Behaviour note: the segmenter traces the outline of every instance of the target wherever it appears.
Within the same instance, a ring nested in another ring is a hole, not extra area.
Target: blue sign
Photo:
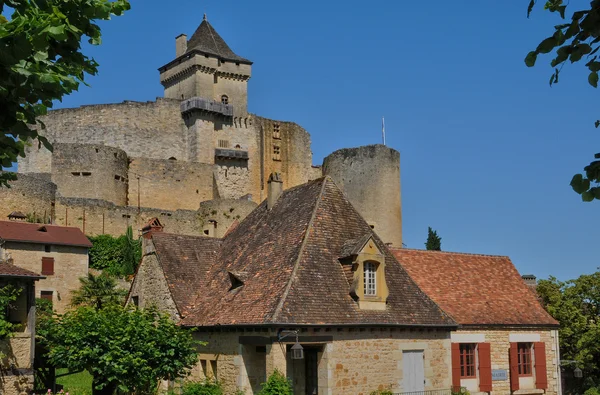
[[[492,370],[492,380],[495,381],[507,380],[508,379],[507,370]]]

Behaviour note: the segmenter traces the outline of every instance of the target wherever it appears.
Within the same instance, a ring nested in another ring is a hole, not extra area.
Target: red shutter
[[[535,369],[535,373],[536,389],[547,389],[548,385],[547,378],[546,357],[545,348],[545,342],[535,342],[534,345]]]
[[[461,377],[460,354],[460,343],[451,343],[451,349],[452,371],[452,385],[456,391],[460,386]]]
[[[518,343],[510,343],[509,359],[510,365],[510,375],[511,391],[519,390],[519,385],[518,362]]]
[[[480,391],[485,392],[492,391],[492,383],[491,360],[491,350],[490,343],[479,343],[478,346],[479,370],[479,385]]]
[[[54,258],[52,257],[43,257],[42,260],[42,267],[41,274],[44,275],[53,275],[54,273]]]

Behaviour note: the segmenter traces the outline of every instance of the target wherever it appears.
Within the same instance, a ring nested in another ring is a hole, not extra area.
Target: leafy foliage
[[[0,6],[0,99],[0,167],[9,168],[16,162],[18,156],[24,156],[24,149],[29,139],[36,140],[51,150],[49,141],[38,133],[37,126],[45,127],[38,117],[47,114],[47,109],[53,107],[53,100],[61,100],[63,96],[77,90],[80,83],[84,83],[84,74],[96,75],[98,64],[94,59],[88,57],[81,52],[81,43],[85,36],[90,44],[97,45],[101,43],[101,30],[93,21],[110,19],[112,15],[120,15],[131,7],[127,0],[110,1],[106,0],[1,0]],[[8,185],[8,180],[14,176],[0,173],[0,185]],[[6,15],[11,12],[10,21]]]
[[[184,376],[197,360],[196,345],[201,343],[193,340],[191,333],[179,327],[165,315],[159,313],[153,309],[138,310],[115,305],[111,305],[99,310],[89,307],[83,307],[56,318],[43,335],[48,345],[48,359],[56,366],[64,366],[71,371],[86,370],[92,374],[95,393],[111,394],[115,389],[127,393],[151,393],[159,380]]]
[[[583,275],[576,279],[564,282],[559,281],[552,276],[547,280],[540,280],[537,287],[537,291],[546,310],[557,320],[561,323],[560,334],[560,347],[561,359],[579,361],[577,365],[583,372],[584,379],[571,382],[567,382],[570,392],[580,393],[589,388],[600,385],[600,344],[598,340],[600,336],[600,272],[588,275]]]
[[[11,284],[0,287],[0,339],[3,339],[9,336],[13,332],[15,325],[8,321],[7,313],[10,307],[11,303],[16,301],[22,290],[21,288],[16,287]]]
[[[257,395],[293,395],[293,391],[292,387],[290,383],[287,379],[280,371],[276,369],[269,377],[266,383],[263,383],[262,388]]]
[[[393,392],[390,390],[376,390],[371,392],[370,395],[393,395]]]
[[[134,273],[141,258],[141,242],[133,238],[132,226],[129,226],[125,235],[115,237],[108,235],[93,236],[89,238],[93,245],[89,252],[90,266],[92,268],[105,271],[110,274],[121,276],[130,275]]]
[[[106,306],[113,305],[119,305],[124,303],[127,291],[118,288],[115,279],[105,274],[96,276],[89,272],[87,278],[83,277],[79,279],[81,285],[79,289],[72,291],[72,298],[71,305],[76,307],[81,306],[87,306],[96,309],[100,309]]]
[[[426,248],[426,250],[441,251],[441,237],[438,236],[437,232],[430,227],[428,227],[428,235],[427,240],[425,244]]]
[[[554,69],[549,81],[550,86],[559,82],[559,75],[566,62],[574,63],[579,62],[585,57],[585,66],[589,69],[588,82],[594,89],[598,87],[600,67],[600,62],[597,53],[600,48],[600,0],[592,0],[586,8],[572,12],[568,22],[554,26],[554,33],[540,42],[536,49],[528,53],[525,59],[525,63],[529,68],[535,65],[538,55],[554,52],[550,64]],[[574,191],[581,195],[583,201],[589,202],[600,198],[600,153],[596,153],[594,161],[584,167],[585,174],[576,174],[571,181],[571,185]],[[563,0],[549,0],[545,2],[544,9],[557,14],[565,21],[568,3],[564,4]],[[527,13],[528,17],[536,4],[536,0],[530,0]],[[600,120],[595,120],[596,129],[600,126]]]
[[[177,391],[173,391],[168,395],[223,395],[223,391],[222,386],[219,381],[208,380],[200,382],[194,382],[192,381],[184,383],[183,387],[181,392]]]

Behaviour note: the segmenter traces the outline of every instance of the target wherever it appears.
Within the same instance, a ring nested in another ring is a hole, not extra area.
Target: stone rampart
[[[109,234],[116,236],[124,234],[128,226],[132,226],[134,231],[139,230],[153,217],[158,217],[165,227],[165,232],[191,235],[200,235],[202,230],[197,211],[187,210],[164,210],[148,208],[141,208],[126,206],[118,206],[106,201],[91,199],[58,197],[56,204],[55,224],[59,225],[79,227],[87,235]]]
[[[337,150],[325,158],[323,164],[323,174],[330,176],[343,191],[353,205],[374,229],[384,242],[389,243],[396,247],[402,247],[402,233],[400,189],[400,155],[398,151],[383,145],[371,145],[362,147]]]
[[[50,181],[49,174],[17,174],[18,180],[10,182],[11,188],[0,187],[0,219],[6,220],[8,215],[15,210],[26,214],[34,214],[40,218],[47,218],[53,217],[56,189],[56,185]]]
[[[122,103],[85,106],[75,108],[55,110],[42,118],[47,128],[41,133],[53,143],[72,143],[105,145],[120,148],[130,156],[163,159],[174,157],[181,160],[186,158],[186,142],[184,136],[184,124],[180,114],[180,100],[158,98],[156,102],[138,102],[126,101]],[[35,143],[26,149],[26,158],[19,158],[19,172],[50,172],[52,159],[52,154],[44,148],[40,148]]]
[[[65,197],[78,197],[104,200],[120,205],[127,205],[128,167],[128,159],[126,153],[121,149],[100,145],[64,143],[55,143],[52,161],[52,180],[57,186],[58,195]]]
[[[213,199],[214,181],[213,172],[214,166],[209,164],[171,160],[165,160],[142,158],[132,158],[129,168],[129,196],[128,200],[129,206],[137,207],[139,202],[140,207],[157,207],[167,210],[175,210],[179,209],[190,210],[197,210],[201,201]]]

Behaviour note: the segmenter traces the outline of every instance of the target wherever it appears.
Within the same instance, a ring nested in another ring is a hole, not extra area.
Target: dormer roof
[[[220,59],[249,64],[253,63],[249,60],[235,54],[207,20],[205,15],[202,22],[191,37],[187,44],[187,53],[194,51],[198,51],[208,55],[212,55]]]

